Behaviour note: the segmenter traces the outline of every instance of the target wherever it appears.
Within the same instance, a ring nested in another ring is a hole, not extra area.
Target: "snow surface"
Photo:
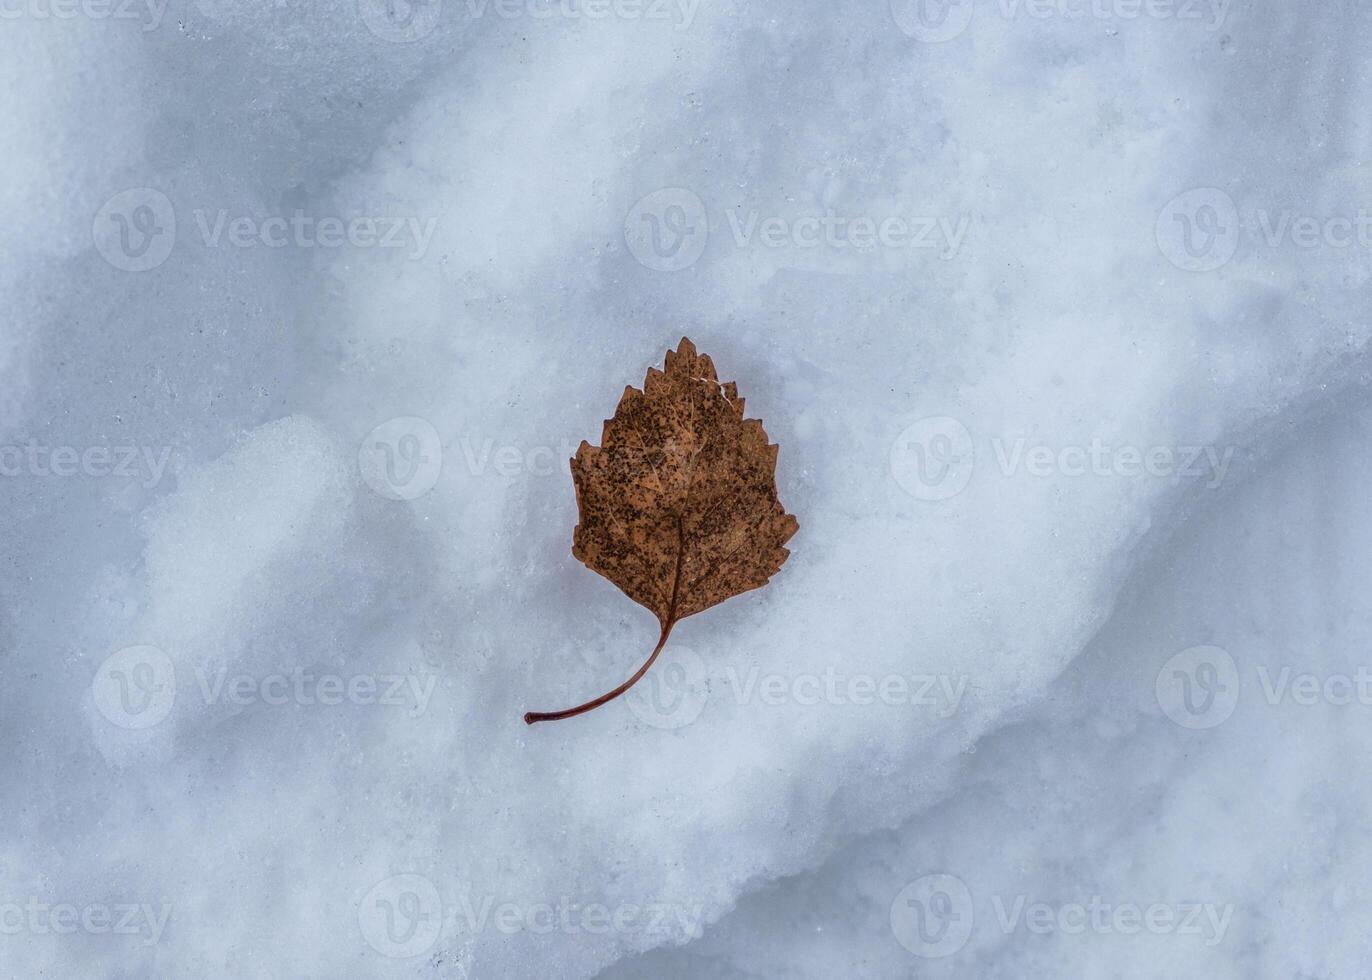
[[[972,3],[519,2],[23,2],[3,9],[0,192],[0,504],[7,548],[0,564],[0,730],[11,749],[0,807],[0,972],[15,977],[1355,976],[1367,960],[1368,795],[1359,789],[1367,638],[1368,275],[1368,10],[1358,4]],[[622,681],[656,639],[651,618],[569,555],[575,506],[565,459],[683,333],[711,354],[780,447],[780,497],[801,522],[789,562],[771,585],[681,624],[656,671],[631,696],[577,720],[526,728],[523,711],[566,707]],[[1149,927],[1094,914],[1135,907]]]

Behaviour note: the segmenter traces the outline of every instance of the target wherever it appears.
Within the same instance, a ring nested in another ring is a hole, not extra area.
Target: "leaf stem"
[[[576,716],[592,710],[621,696],[643,677],[660,654],[676,621],[676,613],[681,583],[681,576],[684,554],[684,531],[682,517],[677,517],[678,549],[675,563],[673,589],[667,616],[663,622],[659,639],[650,656],[630,678],[611,691],[576,707],[555,712],[527,712],[523,717],[526,724],[532,725],[538,722],[560,720]]]
[[[648,658],[635,674],[615,689],[593,700],[576,707],[556,712],[529,712],[524,715],[525,723],[531,725],[537,722],[559,720],[576,716],[594,709],[620,696],[632,687],[643,676],[656,660],[665,644],[673,624],[669,623],[663,626],[658,643]]]

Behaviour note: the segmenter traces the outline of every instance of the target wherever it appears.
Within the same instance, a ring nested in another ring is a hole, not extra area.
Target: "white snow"
[[[1338,976],[1365,963],[1357,720],[1368,705],[1265,703],[1257,667],[1354,676],[1361,656],[1366,422],[1368,266],[1366,12],[1352,4],[1316,8],[1094,3],[1083,16],[995,1],[950,9],[947,41],[923,41],[914,5],[752,4],[256,4],[197,0],[122,18],[24,3],[0,36],[12,106],[3,186],[0,498],[8,532],[0,573],[0,728],[12,748],[0,810],[0,966],[15,976],[375,977],[380,976]],[[569,555],[576,508],[565,460],[683,333],[712,356],[780,446],[779,491],[801,527],[774,582],[679,625],[663,661],[633,694],[581,719],[526,728],[523,711],[571,706],[622,681],[653,645],[652,618]],[[1243,677],[1234,717],[1205,730],[1172,722],[1154,684],[1169,657],[1201,644],[1225,648]],[[1196,906],[1230,917],[1210,932],[998,928],[1019,895],[1055,920],[1072,903]],[[927,873],[954,876],[975,908],[975,928],[957,950],[918,956],[892,903]]]

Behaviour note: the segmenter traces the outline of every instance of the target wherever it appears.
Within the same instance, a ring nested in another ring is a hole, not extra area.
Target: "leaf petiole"
[[[676,621],[676,611],[680,592],[685,546],[684,524],[682,516],[677,517],[677,551],[673,580],[673,589],[667,617],[662,626],[659,640],[648,659],[628,680],[608,693],[576,707],[556,712],[527,712],[523,717],[526,724],[531,725],[539,722],[566,719],[590,711],[618,697],[626,692],[644,676],[660,654]]]
[[[658,657],[665,644],[674,624],[670,622],[663,626],[658,643],[647,660],[629,679],[613,690],[593,700],[576,707],[556,712],[527,712],[523,717],[526,724],[531,725],[540,722],[566,719],[592,710],[622,695],[641,679]]]

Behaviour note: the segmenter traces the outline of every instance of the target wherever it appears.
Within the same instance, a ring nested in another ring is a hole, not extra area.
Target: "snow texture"
[[[1369,7],[1204,0],[903,0],[775,5],[724,0],[19,0],[1,8],[0,295],[0,731],[9,747],[0,810],[0,975],[18,977],[1095,977],[1355,977],[1368,960],[1372,840],[1358,771],[1372,699],[1367,602],[1369,444]],[[652,617],[570,556],[575,504],[566,460],[682,334],[707,351],[781,447],[778,492],[801,526],[773,583],[679,624],[661,662],[629,696],[578,719],[526,728],[522,712],[571,706],[624,680],[657,639]]]

